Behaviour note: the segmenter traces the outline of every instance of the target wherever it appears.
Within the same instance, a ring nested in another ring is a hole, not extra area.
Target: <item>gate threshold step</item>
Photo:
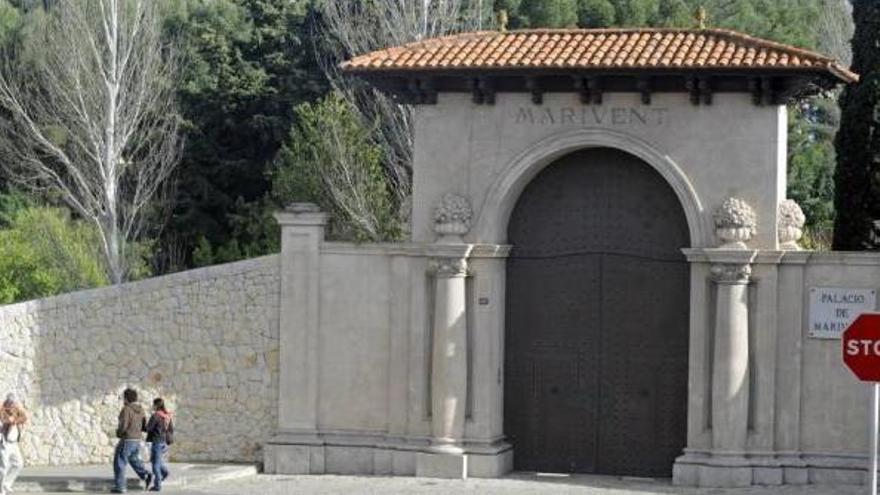
[[[652,477],[632,476],[617,476],[621,481],[641,483],[653,483],[657,482],[657,479]],[[535,476],[539,478],[569,478],[574,475],[571,473],[564,473],[542,472],[534,472]]]
[[[657,481],[656,479],[651,477],[629,476],[622,476],[619,478],[623,481],[633,482],[652,483]]]

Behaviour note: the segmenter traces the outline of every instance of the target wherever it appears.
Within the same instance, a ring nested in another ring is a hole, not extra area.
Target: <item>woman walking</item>
[[[153,487],[148,487],[150,491],[161,491],[162,483],[170,474],[164,462],[164,456],[168,448],[173,442],[173,423],[171,413],[168,411],[162,398],[155,398],[153,402],[153,407],[154,411],[149,420],[146,427],[147,435],[147,442],[151,443],[151,460],[153,475]]]
[[[9,393],[0,408],[0,494],[5,495],[11,492],[13,483],[22,469],[24,462],[19,446],[23,427],[27,420],[27,413],[18,400],[14,393]]]

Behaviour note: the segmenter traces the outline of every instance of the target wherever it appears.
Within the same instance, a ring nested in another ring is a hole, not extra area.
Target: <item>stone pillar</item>
[[[704,308],[692,308],[691,357],[691,399],[693,406],[688,411],[699,414],[689,425],[689,446],[676,461],[673,470],[673,483],[679,485],[695,485],[703,487],[749,487],[754,481],[753,465],[747,454],[748,440],[750,380],[749,325],[749,282],[757,251],[749,249],[747,244],[755,233],[756,215],[747,202],[737,198],[728,198],[715,210],[714,219],[717,236],[721,242],[720,248],[686,250],[689,260],[703,265],[693,273],[709,274],[714,286],[714,308],[710,307],[711,295],[704,292],[706,285],[698,278],[692,278],[692,304],[704,304]],[[708,397],[693,397],[702,395],[703,385],[707,381],[712,385]],[[712,352],[711,369],[700,364],[710,362],[704,352]],[[712,321],[699,317],[711,311],[715,314]],[[705,347],[706,339],[712,339],[712,349]]]
[[[432,257],[430,265],[435,278],[435,288],[433,308],[433,329],[431,379],[431,419],[432,435],[431,444],[427,450],[417,456],[416,476],[448,478],[466,478],[468,473],[468,458],[462,444],[465,431],[465,412],[468,390],[468,357],[467,298],[466,294],[467,260],[473,246],[464,243],[463,236],[469,231],[472,213],[468,198],[454,193],[446,193],[435,208],[435,232],[439,237],[437,243],[429,250]]]
[[[750,241],[756,229],[757,219],[754,211],[748,203],[741,199],[730,196],[714,212],[715,231],[722,244],[719,250],[709,250],[710,272],[717,286],[716,297],[712,381],[712,449],[717,453],[743,454],[746,446],[749,408],[749,328],[748,285],[751,274],[751,265],[756,253],[747,249],[746,243]]]
[[[468,401],[472,408],[468,413],[465,428],[465,440],[468,457],[468,477],[500,477],[513,469],[513,446],[504,440],[503,386],[505,293],[506,285],[505,279],[506,261],[510,246],[478,245],[471,252],[468,261],[469,280],[472,284],[469,303],[473,305],[470,311],[468,351],[472,373],[469,379]]]
[[[436,291],[434,309],[431,386],[432,394],[432,440],[431,451],[439,453],[454,454],[463,454],[460,443],[464,436],[465,408],[467,397],[467,352],[466,290],[467,260],[463,258],[441,258],[434,260],[435,280]]]
[[[430,265],[435,281],[435,289],[433,305],[431,368],[431,440],[428,448],[417,456],[416,476],[446,478],[466,478],[468,473],[468,458],[463,447],[465,428],[465,412],[468,390],[468,340],[466,287],[468,244],[437,246]]]
[[[324,473],[323,442],[317,437],[318,353],[320,274],[320,252],[328,216],[314,204],[297,203],[274,215],[281,226],[282,244],[280,258],[281,282],[279,334],[279,376],[278,429],[265,448],[265,469],[266,473],[295,474]]]
[[[748,286],[751,269],[748,263],[734,264],[713,264],[711,272],[717,286],[713,366],[712,373],[712,444],[715,451],[742,454],[746,446],[749,396],[749,327]]]

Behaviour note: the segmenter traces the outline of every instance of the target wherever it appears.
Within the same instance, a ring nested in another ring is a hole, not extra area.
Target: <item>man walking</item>
[[[11,492],[13,484],[24,464],[19,445],[23,426],[27,421],[27,414],[16,398],[15,394],[11,393],[7,396],[0,409],[0,494],[5,495]]]
[[[125,493],[126,487],[126,464],[130,464],[140,479],[145,481],[148,488],[152,480],[152,475],[147,472],[140,457],[140,449],[142,441],[142,434],[146,428],[146,419],[144,409],[138,402],[138,395],[135,390],[128,388],[123,393],[124,404],[120,413],[116,434],[119,439],[114,456],[114,466],[115,486],[111,493]]]

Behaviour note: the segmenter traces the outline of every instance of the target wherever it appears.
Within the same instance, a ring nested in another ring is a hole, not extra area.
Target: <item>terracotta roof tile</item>
[[[827,72],[844,81],[857,81],[859,77],[830,58],[810,51],[749,36],[733,31],[717,29],[647,29],[531,30],[504,32],[476,32],[431,39],[373,52],[353,58],[342,65],[346,71],[357,72],[439,71],[496,69],[501,70],[520,70],[565,68],[587,70],[630,69],[657,70],[667,69],[734,70],[805,70]]]

